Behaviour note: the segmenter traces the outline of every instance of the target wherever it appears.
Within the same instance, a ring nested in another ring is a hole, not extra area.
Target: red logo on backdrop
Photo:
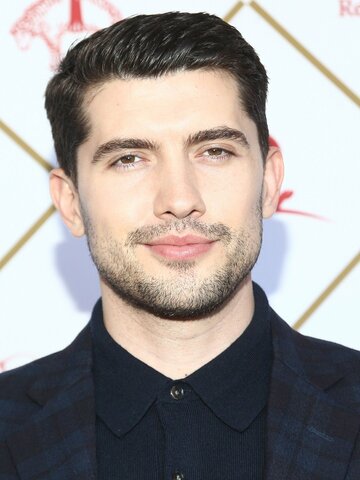
[[[339,0],[339,12],[340,16],[350,16],[354,17],[355,16],[359,16],[360,18],[360,2],[358,1],[356,2],[352,0]]]
[[[286,190],[281,192],[277,208],[277,213],[284,213],[304,216],[314,218],[320,220],[326,220],[325,218],[318,215],[300,210],[294,209],[289,209],[283,206],[285,202],[289,199],[294,196],[294,190]],[[274,138],[270,136],[269,139],[269,146],[274,146],[280,148],[278,142]]]
[[[39,39],[48,47],[51,56],[50,61],[50,66],[54,69],[57,65],[61,56],[70,44],[81,36],[81,34],[92,33],[101,28],[116,22],[122,18],[119,10],[107,0],[38,0],[28,7],[23,14],[11,29],[11,33],[15,38],[20,49],[26,50],[35,39]],[[85,19],[90,16],[99,22],[103,22],[103,25],[99,25]]]

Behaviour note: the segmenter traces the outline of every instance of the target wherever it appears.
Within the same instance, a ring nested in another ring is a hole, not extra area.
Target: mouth
[[[192,235],[188,235],[184,237],[172,236],[163,237],[143,245],[147,248],[154,254],[170,260],[188,260],[196,258],[212,249],[216,240],[210,240],[206,238]]]

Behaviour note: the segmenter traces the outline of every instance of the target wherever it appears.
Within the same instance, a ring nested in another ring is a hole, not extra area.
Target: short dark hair
[[[77,173],[76,160],[78,147],[85,142],[90,133],[90,126],[83,106],[86,93],[94,87],[114,78],[122,79],[155,77],[180,71],[201,69],[226,71],[235,79],[239,87],[240,99],[243,108],[256,125],[261,152],[264,160],[268,152],[268,139],[269,135],[266,117],[266,103],[268,79],[265,69],[252,46],[247,43],[237,29],[216,16],[205,13],[191,13],[169,12],[163,14],[139,15],[126,18],[105,29],[100,30],[73,46],[60,63],[57,71],[48,84],[45,95],[45,106],[52,129],[56,153],[60,167],[77,183]]]

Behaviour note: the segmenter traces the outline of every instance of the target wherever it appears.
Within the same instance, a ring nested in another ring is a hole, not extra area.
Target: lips
[[[203,244],[210,243],[213,241],[206,238],[193,235],[188,235],[183,237],[179,237],[172,235],[171,236],[167,236],[150,242],[146,245],[173,245],[180,246],[196,244]]]
[[[148,248],[155,254],[168,259],[185,260],[192,259],[210,250],[215,242],[206,238],[193,235],[188,235],[181,237],[171,235],[152,241],[144,245]]]

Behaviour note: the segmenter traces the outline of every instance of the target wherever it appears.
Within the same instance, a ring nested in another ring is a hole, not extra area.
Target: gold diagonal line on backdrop
[[[358,106],[360,106],[360,97],[356,94],[342,82],[326,67],[316,58],[298,41],[286,30],[268,13],[255,1],[251,1],[249,5],[265,20],[281,35],[294,47],[325,76],[336,86],[351,100]]]
[[[49,171],[53,168],[50,163],[49,163],[36,152],[21,138],[8,126],[0,119],[0,128],[21,148],[27,153],[38,163],[46,170]]]
[[[250,2],[250,6],[297,50],[314,66],[337,87],[351,100],[358,106],[360,106],[360,98],[342,82],[326,67],[317,59],[287,31],[267,12],[255,1]],[[352,260],[329,285],[294,324],[292,328],[299,329],[303,325],[323,302],[332,294],[335,289],[353,269],[360,262],[360,252]]]
[[[239,1],[229,10],[223,18],[224,21],[226,22],[230,22],[233,17],[237,14],[244,5],[245,4],[241,1]]]
[[[360,252],[355,255],[355,256],[329,285],[296,322],[293,326],[297,331],[314,312],[330,295],[335,289],[345,278],[360,262]]]
[[[344,84],[329,70],[308,51],[288,32],[272,17],[254,1],[250,2],[250,6],[261,16],[293,46],[321,72],[358,106],[360,105],[360,98]],[[321,294],[304,313],[292,327],[298,330],[315,311],[330,295],[335,289],[358,263],[360,260],[360,252],[352,260],[340,273]],[[228,13],[223,19],[228,22],[236,15],[243,5],[243,2],[238,2]]]
[[[0,259],[0,271],[14,256],[25,244],[40,228],[48,219],[55,211],[55,208],[52,204],[45,212],[30,228],[16,243],[5,255],[4,257]]]

